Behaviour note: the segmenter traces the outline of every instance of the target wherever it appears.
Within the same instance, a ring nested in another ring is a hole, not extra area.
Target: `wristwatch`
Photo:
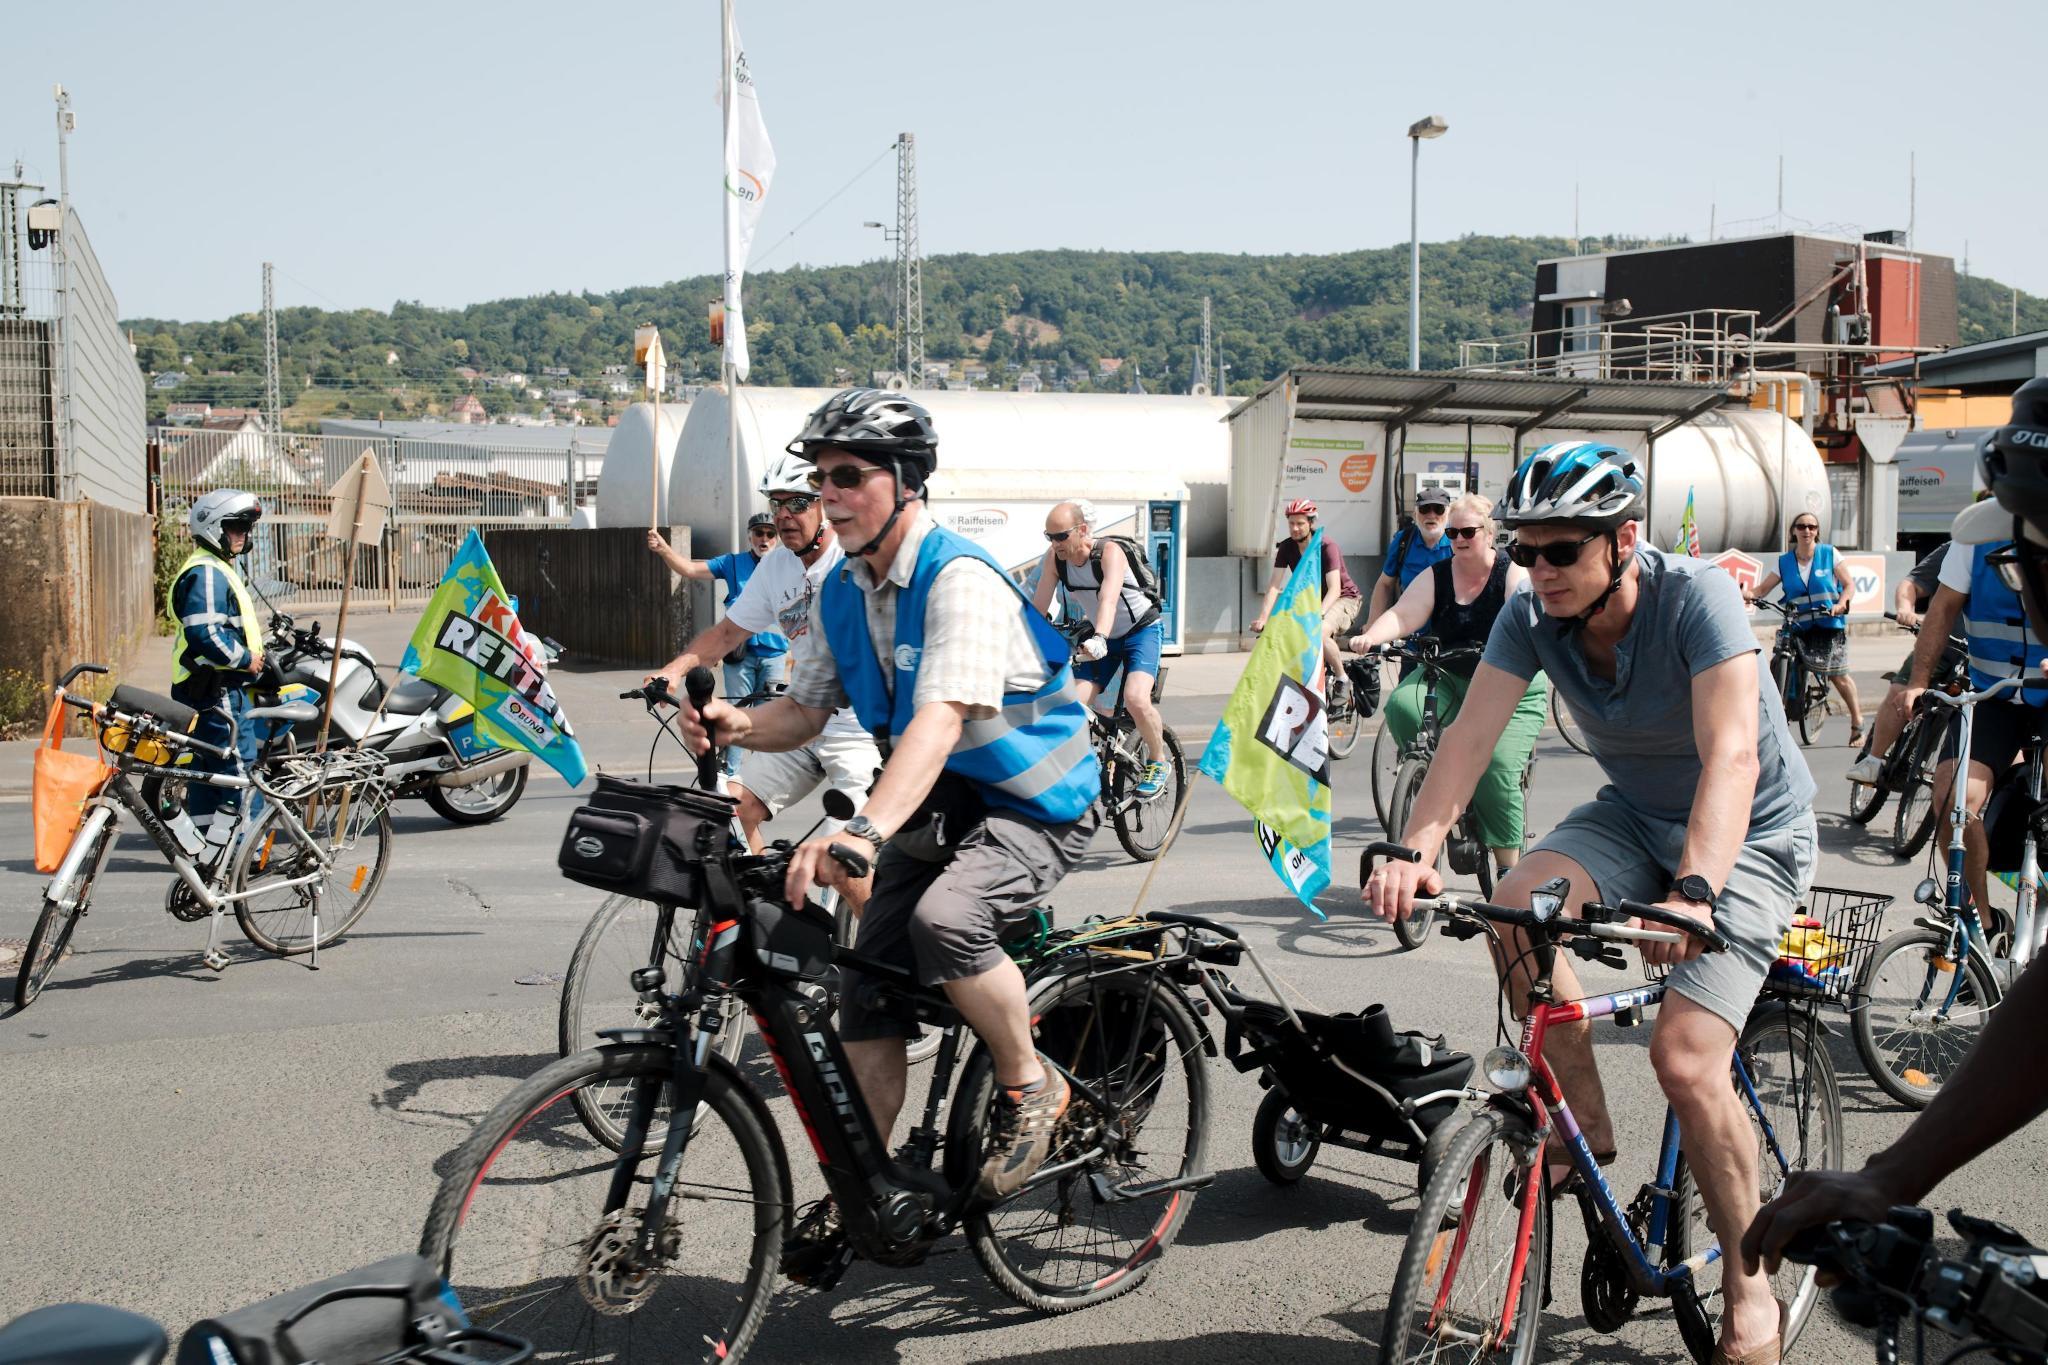
[[[1673,883],[1672,891],[1680,898],[1707,906],[1710,911],[1716,909],[1717,895],[1710,883],[1703,877],[1696,874],[1689,874],[1679,878]]]
[[[879,854],[887,839],[866,815],[860,813],[851,819],[842,827],[842,832],[862,838],[870,842]]]

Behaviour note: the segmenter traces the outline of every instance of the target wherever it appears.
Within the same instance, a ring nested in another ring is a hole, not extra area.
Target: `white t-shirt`
[[[835,536],[809,567],[785,545],[778,544],[760,559],[742,592],[727,609],[728,619],[751,635],[767,631],[779,631],[790,641],[792,662],[799,656],[794,645],[810,629],[813,606],[827,575],[840,565],[845,555]],[[836,710],[823,733],[834,736],[867,736],[850,706]]]
[[[1974,546],[1963,546],[1960,552],[1952,552],[1945,555],[1939,570],[1938,583],[1967,596],[1971,589],[1975,565]]]

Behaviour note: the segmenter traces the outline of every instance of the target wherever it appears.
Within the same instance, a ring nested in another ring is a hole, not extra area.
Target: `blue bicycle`
[[[1521,931],[1533,980],[1520,1047],[1496,1047],[1480,1064],[1488,1090],[1447,1092],[1477,1099],[1481,1107],[1461,1125],[1448,1121],[1433,1139],[1432,1173],[1405,1245],[1384,1322],[1381,1360],[1388,1365],[1501,1358],[1522,1365],[1538,1360],[1544,1308],[1550,1296],[1551,1203],[1559,1193],[1575,1195],[1589,1236],[1579,1287],[1585,1318],[1596,1330],[1612,1332],[1630,1320],[1644,1298],[1670,1299],[1687,1350],[1697,1362],[1711,1359],[1715,1335],[1707,1301],[1717,1294],[1721,1253],[1681,1147],[1676,1116],[1667,1112],[1655,1174],[1624,1207],[1588,1146],[1541,1049],[1551,1025],[1610,1017],[1621,1027],[1637,1026],[1666,993],[1662,982],[1576,1001],[1554,1000],[1550,981],[1559,948],[1589,960],[1624,966],[1619,942],[1672,941],[1689,932],[1713,952],[1728,946],[1711,926],[1648,905],[1587,903],[1579,919],[1565,918],[1562,879],[1533,894],[1529,910],[1501,907],[1444,896],[1427,903],[1445,916],[1444,935],[1462,939],[1487,934],[1502,964],[1517,958],[1495,926]],[[1773,995],[1768,988],[1737,1040],[1730,1075],[1755,1128],[1761,1199],[1769,1201],[1794,1172],[1840,1166],[1842,1118],[1837,1082],[1810,999]],[[1786,1312],[1782,1343],[1788,1350],[1813,1306],[1816,1290],[1813,1268],[1787,1263],[1773,1287]],[[1555,1135],[1568,1156],[1572,1174],[1553,1187],[1545,1147]],[[1366,856],[1415,857],[1397,845],[1373,844]],[[1410,1100],[1416,1108],[1445,1098],[1439,1093]]]

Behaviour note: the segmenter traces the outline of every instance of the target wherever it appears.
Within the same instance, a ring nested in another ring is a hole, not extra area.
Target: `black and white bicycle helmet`
[[[851,388],[835,394],[811,414],[802,432],[785,449],[790,453],[812,461],[823,448],[841,449],[893,471],[897,487],[894,510],[869,544],[848,552],[856,557],[872,554],[893,528],[910,500],[919,497],[938,463],[938,437],[929,411],[906,395],[870,388]]]
[[[1645,507],[1644,484],[1634,458],[1614,446],[1588,441],[1551,443],[1530,454],[1513,473],[1496,514],[1508,529],[1539,523],[1570,524],[1611,531],[1628,521],[1642,518]]]

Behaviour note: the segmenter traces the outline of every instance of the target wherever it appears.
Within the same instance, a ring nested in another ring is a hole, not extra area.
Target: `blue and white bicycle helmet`
[[[1539,523],[1573,524],[1611,532],[1625,522],[1643,517],[1646,503],[1644,484],[1634,457],[1613,446],[1587,440],[1547,444],[1526,457],[1511,477],[1496,514],[1508,529]]]
[[[1496,514],[1508,529],[1537,524],[1569,524],[1606,532],[1611,568],[1608,585],[1585,612],[1564,622],[1561,629],[1571,632],[1601,612],[1622,583],[1630,557],[1621,554],[1616,531],[1625,523],[1643,518],[1646,511],[1645,485],[1633,457],[1613,446],[1586,440],[1548,444],[1529,455],[1513,473]]]

